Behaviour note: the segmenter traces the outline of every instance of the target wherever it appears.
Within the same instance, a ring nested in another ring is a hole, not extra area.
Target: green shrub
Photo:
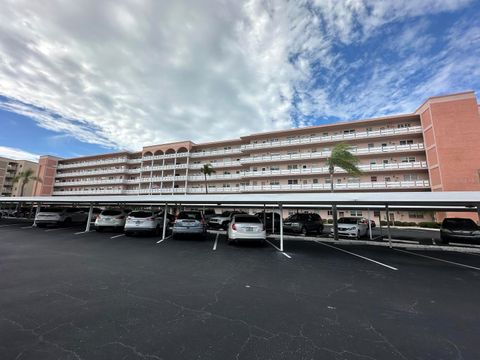
[[[333,219],[328,219],[327,222],[329,224],[333,224]]]
[[[418,225],[418,226],[426,228],[440,228],[441,226],[441,224],[440,223],[432,222],[420,222]]]

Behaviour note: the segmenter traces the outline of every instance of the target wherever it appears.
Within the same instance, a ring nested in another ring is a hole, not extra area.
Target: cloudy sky
[[[188,139],[198,142],[236,137],[255,132],[414,111],[426,97],[440,94],[480,89],[480,2],[473,0],[310,0],[262,0],[240,1],[215,0],[136,1],[102,0],[54,1],[0,0],[0,155],[27,158],[48,154],[69,157],[124,149],[137,150],[146,145]]]

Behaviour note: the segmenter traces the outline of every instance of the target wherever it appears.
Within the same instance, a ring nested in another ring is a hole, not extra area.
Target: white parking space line
[[[158,244],[172,237],[172,235],[170,235],[166,237],[165,238],[158,241],[157,240],[157,244]]]
[[[214,251],[216,250],[219,236],[219,233],[217,233],[216,236],[213,248],[213,252]]]
[[[422,257],[429,259],[447,263],[463,267],[480,271],[480,268],[468,265],[455,262],[442,259],[425,255],[412,252],[404,250],[397,249],[393,249],[393,250],[401,252],[406,253],[417,256]]]
[[[399,269],[394,267],[380,262],[366,257],[352,252],[350,252],[340,248],[324,243],[317,240],[313,240],[319,244],[341,251],[346,253],[363,259],[377,264],[396,271]]]
[[[273,247],[282,254],[288,258],[291,259],[291,256],[285,252],[281,251],[280,248],[279,248],[272,243],[268,240],[264,240]]]
[[[74,233],[74,235],[86,234],[87,233],[95,231],[96,230],[91,230],[87,231],[82,231]]]
[[[65,228],[61,228],[61,227],[59,228],[54,228],[45,230],[45,232],[49,232],[53,231],[64,230],[71,229],[71,227]]]
[[[112,236],[111,239],[115,239],[116,238],[125,236],[125,234],[120,234],[118,235]]]

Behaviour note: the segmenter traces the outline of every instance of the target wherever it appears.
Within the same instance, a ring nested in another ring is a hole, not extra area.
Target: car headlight
[[[294,222],[290,224],[292,225],[290,226],[299,227],[300,225],[300,223],[296,222]]]

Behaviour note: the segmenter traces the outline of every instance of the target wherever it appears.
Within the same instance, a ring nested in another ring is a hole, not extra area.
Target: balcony
[[[211,163],[213,169],[222,168],[234,167],[238,167],[242,166],[242,161],[225,161],[223,162],[215,162]],[[189,167],[189,169],[199,169],[203,167],[205,165],[203,164],[190,164]]]
[[[285,176],[306,175],[329,174],[329,170],[328,167],[315,167],[317,168],[299,169],[290,169],[274,170],[256,171],[242,172],[242,177],[245,178],[266,177]],[[421,162],[400,163],[378,164],[372,164],[358,165],[359,169],[363,172],[392,171],[401,170],[416,170],[427,169],[427,165],[425,161]],[[343,169],[339,168],[335,168],[335,173],[346,173]]]
[[[92,176],[106,174],[122,174],[127,172],[127,168],[121,167],[123,168],[115,169],[94,170],[88,171],[84,170],[82,171],[70,172],[58,173],[54,176],[57,178],[74,177]]]
[[[54,191],[53,194],[55,196],[66,196],[87,195],[118,195],[125,194],[125,190],[112,189],[110,190],[90,190],[68,191]]]
[[[127,180],[123,179],[90,179],[88,180],[84,180],[65,182],[55,182],[54,186],[56,187],[73,186],[81,186],[101,184],[122,184],[127,183]]]
[[[149,161],[156,160],[168,159],[179,158],[184,158],[189,156],[189,153],[187,152],[183,152],[181,153],[176,153],[160,155],[149,156],[143,157],[143,161],[144,163]]]
[[[128,161],[127,157],[122,157],[120,158],[110,158],[99,160],[89,161],[77,163],[68,164],[64,164],[60,163],[57,165],[57,169],[62,169],[79,168],[91,166],[97,166],[113,164],[121,163],[125,163]]]
[[[261,143],[253,143],[240,146],[242,150],[251,150],[272,148],[276,148],[299,145],[306,145],[310,144],[314,145],[331,142],[340,141],[345,141],[357,139],[362,139],[381,138],[390,136],[403,135],[418,134],[422,133],[422,126],[414,126],[412,127],[380,130],[350,133],[352,134],[344,134],[325,136],[317,136],[301,139],[295,139],[278,141]]]
[[[242,164],[269,162],[275,162],[295,160],[302,160],[326,158],[331,155],[331,151],[321,151],[319,152],[302,153],[292,154],[275,155],[265,156],[252,156],[241,159]],[[358,156],[369,155],[388,154],[408,152],[424,151],[424,143],[417,143],[418,144],[384,146],[378,147],[372,147],[355,149],[351,149],[350,152]]]
[[[208,157],[217,156],[229,155],[242,154],[242,148],[237,148],[233,149],[226,149],[210,151],[195,152],[191,153],[191,157],[194,158]]]

